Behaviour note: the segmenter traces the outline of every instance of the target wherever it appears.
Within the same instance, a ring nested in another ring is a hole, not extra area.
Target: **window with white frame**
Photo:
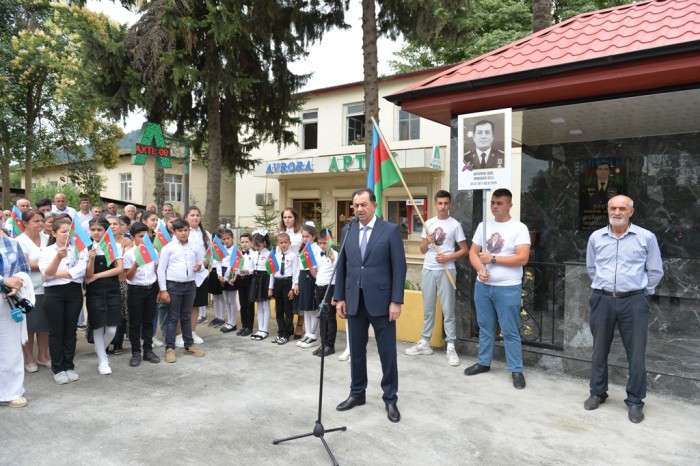
[[[364,103],[357,103],[355,104],[349,104],[345,106],[346,132],[346,137],[344,143],[346,145],[360,145],[364,144],[365,132],[365,126],[364,122],[365,118],[364,113]]]
[[[399,141],[420,139],[420,117],[403,110],[399,110]]]
[[[302,112],[301,119],[302,123],[301,148],[305,150],[318,148],[318,110],[310,110]]]
[[[183,182],[183,175],[165,174],[164,180],[165,194],[165,200],[169,202],[182,202]]]
[[[130,173],[124,173],[120,175],[120,199],[126,201],[132,200],[132,178]]]

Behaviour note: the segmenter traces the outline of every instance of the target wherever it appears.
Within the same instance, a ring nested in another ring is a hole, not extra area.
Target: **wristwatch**
[[[492,264],[496,264],[496,256],[492,256],[491,263]]]

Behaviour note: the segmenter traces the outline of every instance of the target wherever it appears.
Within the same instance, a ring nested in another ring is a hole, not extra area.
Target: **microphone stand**
[[[313,436],[320,439],[328,454],[334,466],[339,465],[328,445],[324,438],[324,434],[339,431],[343,431],[348,430],[346,426],[326,430],[322,423],[323,390],[324,382],[325,354],[327,322],[326,312],[329,308],[328,297],[332,282],[336,274],[337,266],[340,258],[344,251],[350,228],[348,227],[340,247],[329,283],[319,307],[322,333],[321,337],[322,345],[320,371],[318,410],[317,418],[312,432],[292,436],[280,439],[272,440],[274,445],[284,442],[306,437]],[[357,222],[357,217],[350,224]]]

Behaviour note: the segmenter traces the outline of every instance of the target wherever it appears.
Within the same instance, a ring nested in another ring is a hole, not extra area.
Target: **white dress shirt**
[[[193,248],[189,241],[183,244],[174,236],[173,240],[162,248],[157,271],[158,281],[161,291],[167,291],[167,281],[171,281],[183,283],[194,281],[196,273],[194,270],[195,264],[202,264],[203,253],[197,249]]]

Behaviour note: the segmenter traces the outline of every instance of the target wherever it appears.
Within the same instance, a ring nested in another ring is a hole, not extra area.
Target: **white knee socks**
[[[115,326],[108,327],[103,327],[93,330],[93,336],[95,349],[98,359],[98,363],[101,364],[108,361],[106,350],[114,337],[116,333],[117,327]]]

